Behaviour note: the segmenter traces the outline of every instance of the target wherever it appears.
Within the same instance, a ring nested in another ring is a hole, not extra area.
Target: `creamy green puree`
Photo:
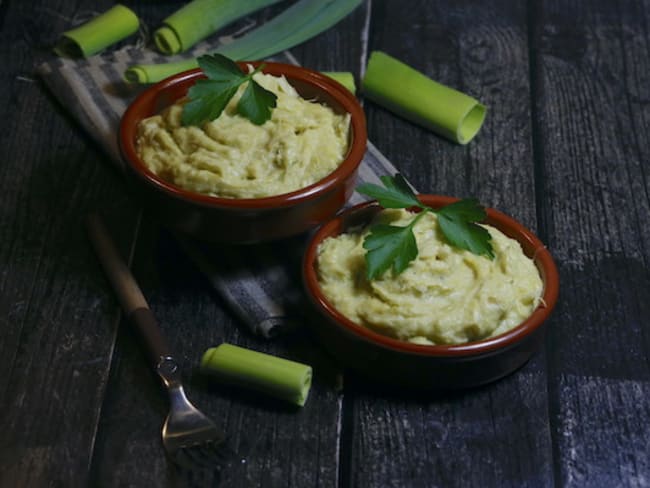
[[[246,85],[242,86],[218,118],[201,126],[181,126],[181,112],[186,99],[176,103],[160,114],[142,120],[139,125],[136,146],[138,154],[148,168],[163,179],[190,191],[221,197],[238,198],[256,198],[282,194],[303,188],[325,177],[338,167],[345,157],[348,149],[349,114],[337,115],[327,106],[301,98],[285,78],[257,73],[255,81],[278,96],[277,103],[270,120],[259,126],[236,113],[236,105]]]
[[[420,255],[397,277],[391,269],[371,282],[366,279],[365,249],[361,246],[368,229],[360,230],[325,239],[319,247],[317,262],[318,277],[323,293],[336,309],[353,321],[390,337],[421,344],[455,344],[482,339],[502,333],[518,325],[531,314],[540,301],[543,285],[538,271],[532,260],[525,256],[518,242],[508,237],[492,226],[484,225],[491,235],[493,248],[496,256],[493,260],[453,247],[446,243],[436,224],[436,216],[428,212],[415,226],[414,231]],[[382,210],[375,221],[404,227],[413,219],[407,210]]]

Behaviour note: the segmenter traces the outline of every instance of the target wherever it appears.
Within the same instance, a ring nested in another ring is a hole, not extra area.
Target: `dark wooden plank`
[[[420,191],[461,196],[476,196],[485,204],[496,207],[535,228],[534,174],[528,77],[527,16],[525,5],[514,2],[456,2],[442,1],[412,2],[386,1],[372,3],[370,48],[385,51],[437,80],[475,96],[489,107],[486,122],[476,139],[464,147],[455,145],[396,117],[371,103],[366,104],[371,139],[401,169]],[[549,486],[554,484],[547,407],[545,362],[543,353],[539,353],[522,370],[495,384],[455,395],[408,398],[385,395],[356,393],[352,387],[346,393],[346,422],[343,429],[351,459],[345,467],[346,486],[382,487],[387,486],[427,487],[432,486]]]
[[[351,436],[354,453],[349,471],[348,486],[391,486],[391,482],[398,486],[420,487],[477,486],[550,486],[552,482],[550,468],[550,457],[546,395],[540,384],[539,374],[531,373],[531,369],[543,366],[543,361],[537,358],[533,363],[516,373],[492,385],[455,394],[410,396],[381,394],[375,391],[366,394],[352,393],[355,404],[346,435]]]
[[[0,54],[2,60],[0,102],[6,111],[0,122],[0,140],[4,159],[0,167],[0,236],[0,319],[2,326],[0,345],[0,427],[3,433],[0,443],[0,486],[83,486],[86,482],[96,427],[106,385],[115,332],[116,309],[112,300],[101,293],[103,284],[83,231],[82,220],[87,211],[98,206],[123,224],[116,237],[121,244],[128,243],[133,227],[133,206],[125,197],[115,171],[107,166],[103,158],[46,94],[33,75],[33,64],[49,41],[66,26],[65,16],[73,14],[70,1],[57,1],[26,5],[20,2],[3,3]]]
[[[209,383],[194,371],[201,351],[221,339],[311,362],[323,352],[300,334],[270,343],[248,335],[167,233],[144,221],[137,253],[136,272],[184,366],[190,397],[224,427],[240,455],[224,474],[223,486],[336,486],[410,486],[644,486],[650,477],[647,448],[649,411],[650,337],[644,325],[649,319],[648,221],[648,62],[649,2],[530,2],[531,10],[516,2],[436,2],[370,2],[334,30],[294,50],[304,64],[317,69],[363,70],[363,35],[367,12],[372,13],[371,47],[387,51],[441,81],[473,94],[489,105],[488,119],[478,138],[466,147],[455,146],[367,102],[370,138],[422,191],[475,196],[538,229],[561,265],[561,301],[551,322],[547,348],[516,374],[485,388],[443,396],[400,396],[370,391],[351,381],[341,398],[319,364],[312,398],[301,411]],[[2,57],[0,101],[5,109],[0,128],[4,159],[0,169],[0,320],[3,326],[0,341],[0,486],[122,486],[208,485],[213,480],[169,471],[158,440],[167,402],[126,323],[117,331],[118,307],[84,236],[80,222],[89,209],[102,209],[121,249],[129,251],[138,212],[125,193],[122,182],[94,145],[32,79],[32,64],[80,11],[99,11],[111,4],[61,1],[0,3],[0,53]],[[129,3],[150,23],[174,10],[182,1]],[[532,55],[532,85],[528,86],[528,48]],[[529,92],[535,101],[531,115]]]
[[[537,11],[535,76],[537,124],[536,132],[541,158],[540,208],[546,237],[560,265],[562,297],[549,338],[550,379],[557,481],[564,486],[644,486],[650,478],[648,450],[650,407],[650,336],[646,328],[650,311],[647,301],[650,286],[647,219],[650,215],[647,172],[650,149],[647,137],[650,125],[648,72],[650,9],[648,2],[557,2],[547,2]]]
[[[222,486],[257,486],[332,487],[337,485],[341,402],[322,352],[301,332],[271,341],[254,337],[228,313],[228,308],[211,288],[207,281],[182,252],[172,237],[149,222],[145,216],[135,258],[135,273],[173,348],[182,362],[189,397],[230,435],[230,446],[238,453],[222,474]],[[91,482],[98,486],[172,486],[190,481],[188,474],[169,469],[160,442],[160,430],[167,408],[166,398],[139,351],[137,338],[126,324],[122,322],[115,350],[115,359],[98,433]],[[196,371],[200,357],[205,349],[224,341],[314,364],[316,377],[306,407],[298,409],[232,388],[211,384]],[[294,54],[304,64],[316,69],[334,69],[358,71],[361,46],[357,38],[365,22],[366,9],[361,8],[332,30],[296,49]]]

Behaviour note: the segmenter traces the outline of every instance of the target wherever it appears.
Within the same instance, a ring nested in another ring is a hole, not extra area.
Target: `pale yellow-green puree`
[[[365,277],[366,268],[362,244],[367,231],[343,234],[323,241],[318,250],[318,278],[324,294],[336,309],[353,321],[388,336],[421,344],[457,344],[498,335],[516,326],[529,316],[539,303],[543,285],[537,269],[531,259],[524,255],[519,243],[491,226],[484,226],[489,231],[496,258],[492,260],[451,246],[445,242],[435,222],[435,215],[428,213],[413,227],[420,255],[400,274],[394,277],[392,269],[370,282]],[[404,210],[382,210],[376,221],[403,226],[411,221],[413,215]]]
[[[218,118],[199,127],[181,125],[182,101],[170,107],[160,114],[143,120],[138,127],[137,150],[140,157],[150,170],[162,178],[190,191],[216,196],[232,198],[256,198],[277,195],[301,189],[320,180],[336,169],[344,159],[348,148],[349,114],[337,115],[329,107],[301,98],[284,77],[256,74],[254,80],[278,96],[277,103],[270,120],[259,127],[236,113],[236,105],[244,89],[243,85]]]

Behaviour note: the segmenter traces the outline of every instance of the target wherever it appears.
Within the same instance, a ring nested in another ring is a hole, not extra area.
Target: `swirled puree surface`
[[[485,225],[491,236],[493,249],[496,256],[493,260],[450,246],[437,228],[435,215],[428,213],[413,227],[419,251],[418,257],[400,274],[394,277],[392,269],[370,282],[366,278],[365,252],[362,241],[369,230],[365,229],[325,239],[318,248],[317,263],[318,277],[323,293],[336,309],[353,321],[390,337],[421,344],[455,344],[482,339],[502,333],[518,325],[531,314],[540,301],[543,285],[538,271],[532,260],[525,256],[519,243],[491,226]],[[405,210],[382,210],[374,222],[403,226],[411,222],[412,214]]]
[[[301,98],[285,78],[257,73],[254,80],[277,95],[277,105],[270,120],[258,126],[236,113],[236,105],[246,85],[242,86],[218,118],[199,127],[181,125],[181,114],[185,100],[180,101],[159,114],[143,120],[139,123],[136,144],[138,155],[150,170],[165,180],[190,191],[215,196],[233,198],[259,198],[291,192],[313,184],[328,175],[341,164],[348,151],[349,114],[339,115],[327,106]]]

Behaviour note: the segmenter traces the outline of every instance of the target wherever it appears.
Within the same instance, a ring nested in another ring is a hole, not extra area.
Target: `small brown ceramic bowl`
[[[541,303],[528,319],[510,331],[488,339],[456,345],[423,345],[410,343],[385,336],[353,322],[336,310],[324,296],[318,283],[316,266],[317,248],[325,238],[338,235],[350,228],[366,224],[381,209],[376,203],[368,202],[349,209],[320,228],[309,243],[303,262],[303,274],[305,289],[315,312],[314,320],[309,321],[317,337],[332,354],[344,364],[376,383],[398,386],[431,389],[452,389],[474,387],[494,381],[514,371],[526,362],[543,341],[546,320],[554,307],[558,297],[559,281],[557,270],[551,255],[539,239],[515,220],[496,210],[487,209],[487,222],[520,243],[525,254],[534,260],[544,284]],[[457,200],[450,197],[422,195],[421,201],[435,209]]]
[[[122,117],[119,133],[120,150],[125,162],[127,176],[135,193],[146,209],[167,227],[203,240],[216,242],[249,243],[273,240],[301,233],[316,226],[333,217],[349,198],[354,189],[358,167],[365,152],[367,137],[364,113],[356,98],[339,83],[317,72],[293,65],[265,62],[263,72],[274,75],[284,75],[303,98],[318,101],[329,106],[337,113],[350,113],[351,117],[348,154],[337,169],[318,182],[293,192],[264,198],[244,199],[222,198],[191,192],[168,182],[151,172],[138,157],[135,146],[138,122],[157,113],[187,95],[188,88],[205,75],[198,69],[180,73],[151,86],[135,99]],[[248,65],[256,67],[261,63],[238,63],[243,71]]]

